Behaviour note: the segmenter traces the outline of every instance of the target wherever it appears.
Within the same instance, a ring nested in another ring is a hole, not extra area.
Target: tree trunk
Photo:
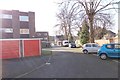
[[[67,28],[65,27],[64,26],[65,32],[65,40],[69,39],[68,38],[67,32]]]
[[[71,26],[72,25],[68,24],[69,31],[68,35],[68,39],[70,42],[74,39],[72,39],[71,29]]]
[[[94,43],[94,35],[93,22],[93,16],[90,16],[89,18],[90,30],[90,38],[89,39],[91,40],[88,40],[92,43]]]

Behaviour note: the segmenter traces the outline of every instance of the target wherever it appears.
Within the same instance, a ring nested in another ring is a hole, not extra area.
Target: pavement
[[[102,60],[97,57],[97,56],[89,54],[90,55],[84,54],[79,54],[74,52],[70,52],[64,51],[66,52],[60,51],[54,51],[53,50],[52,55],[44,56],[32,57],[20,59],[4,60],[3,59],[2,68],[3,72],[2,77],[7,78],[118,78],[118,62],[113,61],[110,59],[106,60]]]
[[[62,52],[71,52],[78,53],[82,53],[82,48],[74,48],[64,47],[56,46],[58,47],[48,48],[44,48],[43,50],[53,51]]]

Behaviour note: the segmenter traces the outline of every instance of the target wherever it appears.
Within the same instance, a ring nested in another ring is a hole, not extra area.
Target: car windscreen
[[[69,42],[64,42],[67,43]]]

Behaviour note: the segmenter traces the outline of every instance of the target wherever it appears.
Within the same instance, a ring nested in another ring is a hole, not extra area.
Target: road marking
[[[22,77],[31,73],[37,70],[46,65],[50,65],[51,64],[50,61],[52,56],[50,56],[48,60],[43,64],[39,66],[34,69],[32,69],[32,70],[22,74],[14,78],[22,78]]]
[[[111,60],[118,63],[120,63],[118,60]]]
[[[46,62],[46,65],[50,65],[52,63]]]
[[[42,67],[46,65],[47,64],[41,64],[43,65],[39,66],[36,68],[30,71],[20,75],[14,78],[20,78],[33,72],[34,71],[35,71]]]

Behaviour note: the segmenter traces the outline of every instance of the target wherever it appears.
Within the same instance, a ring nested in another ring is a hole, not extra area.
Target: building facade
[[[55,44],[58,46],[62,46],[62,41],[65,40],[65,39],[63,35],[56,35],[55,38]]]
[[[118,41],[120,44],[120,0],[118,3]]]
[[[8,10],[0,10],[0,19],[1,23],[0,28],[1,35],[0,38],[6,39],[7,37],[7,39],[10,38],[31,38],[35,37],[35,13],[33,12],[21,12],[18,10],[10,10],[12,11]]]
[[[49,33],[47,32],[36,32],[36,33],[35,37],[38,38],[42,39],[41,40],[41,41],[48,42],[49,40]]]

